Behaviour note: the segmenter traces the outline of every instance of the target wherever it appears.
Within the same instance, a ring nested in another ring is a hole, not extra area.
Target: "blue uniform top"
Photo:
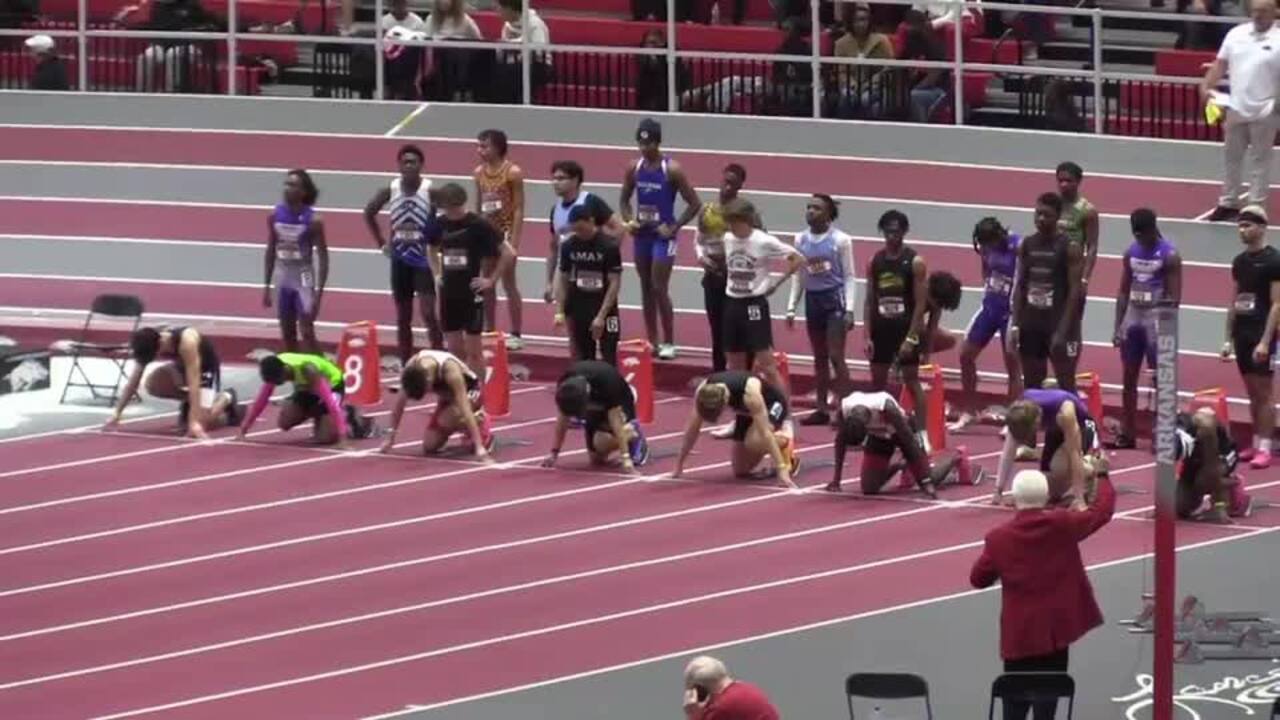
[[[636,190],[637,211],[635,216],[641,227],[637,231],[638,235],[657,236],[657,227],[662,224],[673,225],[675,221],[674,208],[677,191],[669,176],[669,160],[662,156],[657,168],[648,167],[646,161],[642,158],[637,162],[634,175]]]

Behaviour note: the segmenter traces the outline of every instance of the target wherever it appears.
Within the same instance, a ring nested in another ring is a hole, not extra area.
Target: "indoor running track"
[[[938,503],[909,492],[872,500],[856,494],[857,457],[851,457],[847,495],[833,496],[816,490],[830,478],[830,432],[802,428],[802,493],[727,480],[727,444],[703,437],[685,480],[666,479],[690,403],[674,396],[661,398],[649,433],[657,459],[638,477],[587,469],[577,433],[570,434],[558,473],[538,467],[553,427],[547,386],[514,386],[513,413],[497,423],[502,465],[486,468],[462,459],[423,459],[413,453],[428,407],[411,409],[394,456],[379,456],[365,440],[349,454],[307,446],[301,433],[278,433],[267,416],[247,443],[235,443],[224,429],[208,444],[174,438],[171,417],[130,424],[127,432],[108,435],[94,430],[53,434],[0,444],[0,718],[96,718],[361,717],[443,702],[937,598],[965,590],[965,571],[1002,511],[986,504],[991,487],[950,487]],[[1150,455],[1132,452],[1116,458],[1121,516],[1083,548],[1093,564],[1140,555],[1149,545]],[[1180,527],[1179,542],[1190,544],[1264,532],[1261,526],[1213,527]],[[990,468],[996,437],[986,433],[954,437]],[[1248,480],[1266,497],[1279,482],[1255,475]]]

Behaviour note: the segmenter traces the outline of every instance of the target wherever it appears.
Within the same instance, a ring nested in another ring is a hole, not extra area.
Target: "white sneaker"
[[[677,356],[677,347],[673,344],[663,344],[659,346],[658,355],[658,359],[663,360],[674,360]]]
[[[523,339],[518,335],[509,335],[506,340],[507,350],[518,351],[523,349],[524,345]]]
[[[957,432],[963,430],[973,423],[975,419],[974,415],[968,412],[962,412],[958,418],[958,419],[948,425],[948,430],[952,432]]]
[[[729,424],[715,430],[710,433],[711,437],[715,439],[727,439],[732,437],[734,432],[735,423],[729,423]]]

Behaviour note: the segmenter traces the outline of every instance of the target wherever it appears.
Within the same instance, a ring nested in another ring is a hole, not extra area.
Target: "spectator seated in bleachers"
[[[636,79],[636,97],[637,109],[655,112],[664,112],[668,110],[668,60],[665,56],[653,55],[645,55],[637,57]],[[656,27],[647,31],[642,41],[642,48],[665,48],[667,43],[664,33]],[[691,86],[691,79],[688,67],[682,62],[677,62],[676,71],[676,81],[677,95],[684,93]]]
[[[173,39],[157,41],[148,46],[139,57],[136,69],[136,90],[141,91],[158,90],[168,92],[191,89],[197,83],[192,69],[202,60],[202,51],[197,45],[189,41]],[[117,23],[129,25],[129,20],[140,12],[149,9],[148,19],[136,25],[137,29],[171,32],[216,32],[224,29],[226,23],[202,7],[198,0],[143,0],[139,4],[127,6],[114,16]],[[163,75],[163,83],[157,88],[155,78],[158,73]]]
[[[499,49],[497,53],[491,102],[520,103],[522,98],[521,50]],[[522,0],[499,0],[498,11],[503,21],[500,38],[504,43],[521,44],[525,36]],[[550,83],[554,75],[551,53],[543,51],[531,51],[532,65],[530,69],[531,84],[534,91]],[[533,7],[528,7],[528,43],[550,44],[550,34],[548,26]]]
[[[386,65],[385,69],[386,95],[389,100],[418,100],[417,80],[420,68],[423,48],[398,44],[405,39],[424,36],[426,24],[422,18],[408,9],[407,0],[392,0],[390,9],[381,19],[380,28],[386,39],[384,50]]]
[[[935,111],[946,97],[949,72],[939,68],[910,69],[907,82],[910,88],[910,119],[915,122],[925,123],[929,121]],[[905,22],[908,28],[905,39],[898,58],[906,60],[944,61],[945,54],[939,45],[936,33],[924,14],[914,10],[907,13]]]
[[[429,55],[431,59],[430,68],[424,81],[424,95],[430,100],[461,101],[470,101],[475,98],[471,84],[472,70],[478,56],[478,51],[464,48],[434,48]],[[423,31],[428,39],[478,41],[483,39],[476,21],[468,13],[464,0],[436,0],[435,8],[426,20],[426,25]]]
[[[808,60],[794,62],[778,61],[773,64],[770,99],[775,113],[788,116],[806,117],[812,115],[813,68]],[[812,52],[811,35],[808,23],[797,19],[791,19],[787,24],[785,37],[775,53],[781,55],[810,56]]]
[[[57,51],[55,42],[49,35],[36,35],[26,40],[25,45],[34,56],[36,63],[29,85],[31,90],[54,91],[62,91],[71,89],[65,64]]]
[[[881,111],[882,84],[886,68],[871,66],[837,65],[834,75],[835,81],[832,97],[836,105],[835,112],[836,116],[847,119],[877,117]],[[850,58],[894,59],[893,45],[884,33],[873,32],[870,4],[860,2],[853,5],[844,33],[834,44],[834,56]]]

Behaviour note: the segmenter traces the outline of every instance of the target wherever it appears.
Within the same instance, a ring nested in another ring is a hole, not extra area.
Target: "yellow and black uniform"
[[[918,365],[918,353],[914,352],[907,358],[898,358],[899,350],[910,332],[915,309],[915,278],[913,264],[917,255],[913,248],[903,246],[897,256],[891,258],[883,248],[874,255],[871,265],[871,276],[867,281],[875,283],[876,302],[871,307],[872,317],[867,319],[873,351],[871,362],[877,364],[891,364],[896,360],[902,365]]]
[[[441,327],[443,332],[463,332],[476,336],[484,330],[484,296],[472,289],[471,282],[482,275],[484,260],[498,258],[501,240],[491,224],[474,213],[468,213],[459,220],[451,220],[442,216],[437,219],[438,229],[430,239],[430,245],[439,248],[442,280],[440,294]]]
[[[322,355],[302,353],[283,353],[276,356],[290,371],[294,381],[294,392],[288,401],[304,410],[309,418],[317,419],[328,414],[324,401],[309,388],[303,372],[304,366],[310,365],[329,382],[331,390],[340,400],[345,392],[345,386],[342,369]]]
[[[593,360],[599,358],[610,364],[616,364],[620,330],[620,322],[616,301],[606,314],[604,332],[597,351],[597,344],[590,331],[591,324],[600,312],[606,294],[609,275],[622,273],[622,262],[619,244],[598,231],[593,238],[585,240],[573,235],[560,245],[559,270],[564,274],[566,289],[566,315],[578,360]]]
[[[510,240],[515,221],[512,186],[510,177],[513,163],[505,160],[496,171],[491,172],[488,167],[482,167],[477,176],[477,182],[480,194],[481,215],[492,224],[503,240]]]

